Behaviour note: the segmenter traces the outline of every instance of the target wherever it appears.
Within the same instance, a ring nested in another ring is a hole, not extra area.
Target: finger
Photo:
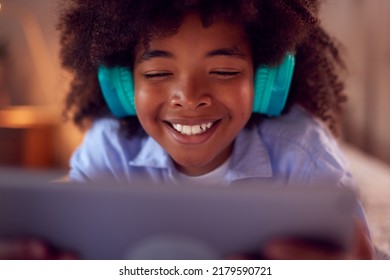
[[[224,259],[231,260],[248,260],[250,259],[247,255],[243,254],[235,253],[234,254],[230,254]]]
[[[61,252],[57,255],[56,259],[59,260],[76,260],[80,259],[78,255],[76,253],[68,251],[69,252]]]
[[[263,252],[266,257],[270,259],[291,260],[320,260],[345,259],[345,252],[333,246],[326,245],[313,242],[308,242],[303,240],[293,239],[284,239],[275,240],[270,242],[264,247]]]
[[[43,242],[38,240],[32,239],[0,239],[0,259],[17,260],[31,260],[48,259],[50,255],[50,250],[48,246]]]
[[[258,253],[232,253],[234,254],[230,254],[224,259],[233,260],[263,260],[265,259],[263,255]]]
[[[356,227],[355,232],[355,242],[354,242],[350,251],[348,255],[348,259],[358,259],[363,260],[374,259],[376,258],[375,254],[375,250],[370,238],[368,235],[368,232],[366,228],[360,220],[356,220],[355,227]]]

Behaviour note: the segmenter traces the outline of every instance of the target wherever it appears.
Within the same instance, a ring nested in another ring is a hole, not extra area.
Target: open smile
[[[214,123],[212,122],[206,122],[208,123],[204,123],[193,125],[185,125],[177,123],[172,124],[172,126],[174,129],[182,134],[187,135],[196,135],[204,133],[213,126]]]
[[[172,136],[177,141],[183,144],[199,144],[204,142],[209,139],[216,129],[221,120],[211,121],[202,121],[189,123],[185,121],[179,121],[175,121],[165,122],[168,126]]]

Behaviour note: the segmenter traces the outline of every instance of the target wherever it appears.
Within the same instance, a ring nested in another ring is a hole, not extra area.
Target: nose
[[[206,108],[210,106],[212,101],[211,94],[207,86],[207,82],[192,78],[185,78],[187,79],[182,79],[181,83],[175,89],[172,95],[170,102],[171,107],[177,109],[196,110],[202,108]]]

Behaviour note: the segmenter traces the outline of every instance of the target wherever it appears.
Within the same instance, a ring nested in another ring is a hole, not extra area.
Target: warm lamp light
[[[22,28],[27,44],[29,50],[31,54],[32,60],[36,70],[38,80],[45,97],[49,96],[50,92],[49,91],[54,89],[55,75],[55,68],[50,57],[50,51],[45,40],[38,20],[34,14],[27,9],[19,5],[13,3],[9,3],[2,5],[0,1],[0,8],[1,16],[11,15]]]

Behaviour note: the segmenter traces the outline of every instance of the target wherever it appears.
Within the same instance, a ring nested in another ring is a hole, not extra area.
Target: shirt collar
[[[235,141],[234,147],[230,162],[229,170],[226,175],[226,182],[231,182],[242,179],[255,178],[272,177],[272,165],[266,148],[256,127],[249,129],[245,129],[240,132]],[[161,169],[168,169],[172,171],[174,167],[173,161],[164,149],[151,137],[147,137],[144,142],[140,151],[134,159],[128,163],[132,166],[156,168]]]
[[[148,136],[144,141],[139,153],[137,155],[133,160],[128,163],[132,166],[140,167],[163,168],[173,168],[173,163],[170,157],[167,153],[152,137]]]

